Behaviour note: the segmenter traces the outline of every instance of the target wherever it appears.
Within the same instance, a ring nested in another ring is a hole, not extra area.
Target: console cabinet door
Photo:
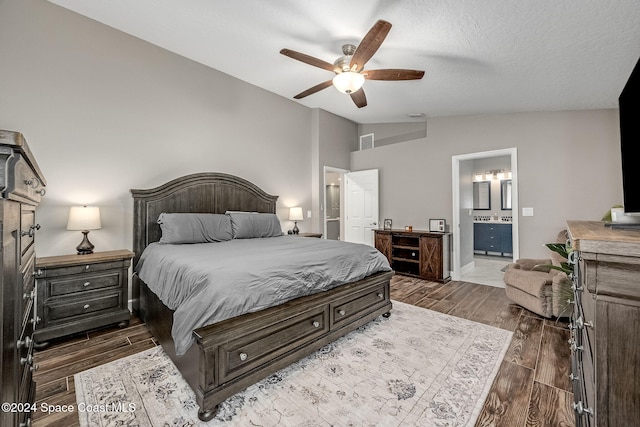
[[[420,236],[420,276],[432,280],[440,280],[443,276],[442,272],[443,268],[442,245],[442,237]]]
[[[386,257],[390,264],[392,263],[392,238],[390,233],[386,233],[376,232],[375,235],[375,247]]]

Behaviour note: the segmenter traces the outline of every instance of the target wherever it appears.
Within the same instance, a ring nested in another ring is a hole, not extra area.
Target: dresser
[[[26,426],[31,424],[30,404],[34,401],[35,385],[32,379],[32,373],[38,367],[33,364],[33,342],[32,335],[37,319],[34,314],[34,286],[35,238],[40,227],[36,222],[36,209],[42,198],[46,193],[46,182],[31,152],[23,135],[17,132],[0,130],[0,224],[2,249],[0,253],[0,342],[2,353],[0,360],[0,402],[9,404],[0,414],[0,426]]]
[[[52,339],[113,324],[126,325],[131,317],[128,307],[128,293],[129,285],[128,272],[134,253],[128,250],[115,250],[82,255],[66,255],[37,258],[35,269],[37,294],[36,314],[40,319],[39,325],[34,334],[34,340],[39,346],[44,346]]]
[[[446,282],[450,281],[450,267],[449,244],[451,233],[439,233],[415,230],[411,231],[397,230],[375,230],[375,247],[386,256],[391,266],[396,273],[417,277],[427,280]]]
[[[572,380],[574,393],[574,407],[577,426],[590,426],[607,427],[640,425],[640,230],[611,229],[602,222],[567,221],[573,253],[570,258],[574,265],[574,309],[570,325],[571,333]]]

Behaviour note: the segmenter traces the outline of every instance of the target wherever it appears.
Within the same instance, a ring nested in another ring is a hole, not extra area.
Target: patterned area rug
[[[263,426],[321,426],[340,425],[383,426],[473,426],[512,338],[512,332],[394,301],[391,318],[379,318],[285,369],[252,386],[222,403],[216,417],[208,423],[202,423],[197,417],[198,408],[191,390],[165,353],[158,347],[79,373],[75,377],[77,403],[94,411],[78,411],[81,426]]]

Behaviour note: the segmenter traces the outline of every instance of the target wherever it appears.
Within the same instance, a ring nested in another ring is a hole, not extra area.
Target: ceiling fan
[[[366,107],[367,103],[366,97],[362,86],[365,80],[385,80],[389,81],[412,80],[419,80],[424,76],[424,70],[390,69],[365,70],[364,66],[376,52],[386,37],[392,26],[388,21],[378,20],[365,36],[357,47],[351,44],[345,44],[342,48],[344,56],[340,57],[332,64],[323,60],[289,49],[283,49],[279,52],[284,55],[316,67],[336,73],[335,77],[310,88],[294,96],[294,99],[301,99],[333,85],[340,91],[349,95],[358,108]]]

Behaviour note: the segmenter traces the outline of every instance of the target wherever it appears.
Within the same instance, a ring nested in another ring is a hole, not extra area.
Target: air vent
[[[374,135],[372,132],[371,134],[361,135],[359,139],[360,143],[360,149],[362,152],[362,150],[374,148]]]

